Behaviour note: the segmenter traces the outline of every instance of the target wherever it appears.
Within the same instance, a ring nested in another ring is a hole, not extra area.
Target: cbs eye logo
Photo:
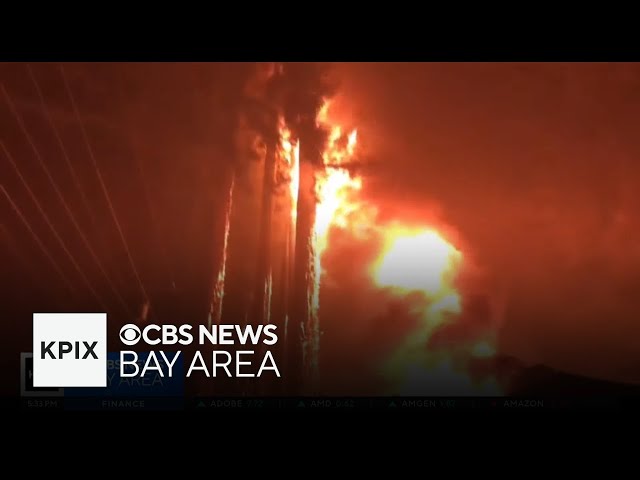
[[[130,346],[137,344],[140,339],[142,335],[140,329],[134,324],[126,324],[121,328],[119,333],[120,339],[125,345]]]

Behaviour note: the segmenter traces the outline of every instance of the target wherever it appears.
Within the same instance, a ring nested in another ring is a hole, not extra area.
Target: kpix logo
[[[33,387],[107,387],[106,338],[106,313],[34,313],[33,318]]]

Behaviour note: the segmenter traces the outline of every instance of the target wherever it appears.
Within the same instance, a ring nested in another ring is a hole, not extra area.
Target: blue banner
[[[149,352],[137,352],[138,358],[136,362],[138,373],[135,377],[120,377],[120,352],[109,352],[107,356],[107,388],[84,387],[64,388],[64,397],[173,397],[182,396],[184,391],[184,366],[182,354],[174,361],[174,357],[179,352],[164,352],[169,362],[174,362],[172,368],[172,376],[168,377],[169,367],[159,352],[153,352],[161,372],[156,369],[146,371],[144,375],[140,375],[149,356]],[[125,364],[125,373],[131,373],[135,372],[135,366]],[[131,356],[126,356],[124,361],[132,360]],[[151,361],[150,365],[155,366],[155,362]]]

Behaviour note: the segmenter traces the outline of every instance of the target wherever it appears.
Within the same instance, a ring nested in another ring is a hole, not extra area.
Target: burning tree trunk
[[[289,387],[293,392],[315,387],[318,373],[318,355],[320,343],[320,331],[317,300],[319,273],[316,268],[318,254],[315,235],[316,211],[317,204],[315,179],[316,169],[322,165],[321,153],[325,145],[326,133],[316,124],[316,116],[323,102],[323,95],[328,94],[330,88],[325,82],[323,66],[304,64],[287,65],[286,72],[289,83],[294,87],[289,91],[285,110],[292,127],[299,139],[300,158],[296,224],[295,229],[295,248],[291,278],[292,286],[287,333],[287,350],[286,369],[289,380]]]
[[[255,193],[260,192],[263,179],[264,156],[257,141],[256,132],[246,125],[240,128],[238,142],[238,160],[235,166],[233,196],[233,205],[229,217],[229,231],[224,288],[224,298],[221,317],[221,324],[238,324],[243,325],[251,322],[255,291],[251,287],[256,279],[259,243],[258,239],[259,229],[256,220],[261,215],[261,197]],[[227,392],[230,388],[236,393],[241,393],[246,385],[236,379],[226,379],[222,377],[217,383]],[[229,353],[235,354],[233,346]]]
[[[264,168],[262,188],[262,197],[261,214],[259,220],[259,239],[252,309],[248,323],[255,325],[267,325],[272,323],[272,303],[273,281],[272,248],[272,229],[274,182],[277,153],[277,136],[268,139],[264,161]],[[270,377],[260,380],[258,387],[261,391],[270,390]],[[255,381],[247,384],[247,388],[256,388]],[[260,350],[264,349],[262,345],[257,347]]]
[[[304,378],[308,387],[314,384],[318,371],[318,356],[320,331],[317,306],[314,301],[317,280],[315,263],[316,255],[316,247],[314,231],[315,227],[316,200],[315,191],[315,162],[309,152],[314,152],[313,148],[306,149],[303,137],[300,143],[302,152],[300,167],[299,192],[298,196],[294,264],[292,279],[291,319],[287,334],[288,353],[287,358],[287,371],[293,388],[301,389]]]
[[[236,172],[233,196],[234,207],[230,219],[229,250],[229,267],[225,284],[223,322],[231,324],[266,324],[271,322],[272,264],[271,259],[272,237],[272,201],[278,140],[278,119],[272,90],[276,74],[275,65],[259,65],[249,78],[245,86],[240,128],[238,130],[237,144],[239,160],[236,164]],[[242,390],[254,389],[257,385],[250,383],[238,382]]]
[[[227,267],[222,318],[223,323],[236,324],[244,324],[252,321],[255,292],[251,287],[255,281],[260,261],[258,254],[261,243],[259,238],[261,222],[255,222],[262,216],[262,197],[259,193],[263,186],[265,152],[259,134],[245,119],[238,133],[238,161],[235,168],[233,199],[233,208],[230,214],[230,223]]]
[[[259,231],[259,242],[257,256],[257,265],[253,307],[250,322],[257,325],[262,324],[269,324],[271,320],[272,265],[271,260],[272,232],[272,200],[274,189],[274,183],[277,149],[277,137],[269,140],[264,161],[264,167],[262,191],[262,200]]]
[[[212,295],[211,307],[208,319],[208,325],[209,329],[213,324],[220,324],[222,317],[222,311],[225,289],[225,279],[227,267],[228,249],[229,238],[231,219],[231,212],[233,204],[233,197],[235,181],[235,172],[230,167],[227,174],[229,187],[225,205],[224,206],[224,221],[222,246],[217,263],[217,272],[214,278],[214,283]]]
[[[321,102],[318,72],[308,66],[287,66],[286,73],[282,65],[260,65],[249,78],[244,90],[243,124],[238,131],[240,152],[232,188],[233,210],[227,213],[225,235],[228,239],[228,260],[222,262],[215,286],[210,322],[218,321],[220,300],[224,298],[222,323],[277,324],[280,340],[273,353],[277,356],[284,354],[285,377],[291,392],[301,391],[304,377],[314,379],[318,368],[319,329],[317,312],[318,282],[316,276],[317,252],[314,231],[316,207],[314,169],[323,162],[320,157],[324,137],[315,124],[316,112]],[[288,118],[300,141],[294,143],[286,124]],[[304,149],[306,158],[299,163],[299,146]],[[285,181],[279,176],[283,169],[287,173]],[[275,187],[288,186],[284,193]]]
[[[279,120],[279,131],[280,135],[276,163],[276,177],[272,199],[273,203],[271,228],[272,234],[271,256],[273,280],[271,322],[277,326],[280,340],[271,351],[284,367],[286,360],[287,330],[290,317],[291,289],[294,260],[299,178],[299,153],[298,142],[293,137],[282,116]],[[284,382],[280,381],[275,386],[275,391],[283,392]]]

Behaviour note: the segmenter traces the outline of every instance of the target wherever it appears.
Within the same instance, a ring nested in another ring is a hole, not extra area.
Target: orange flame
[[[451,283],[462,260],[462,254],[436,231],[431,229],[411,229],[400,226],[392,226],[384,231],[385,247],[374,268],[376,284],[381,287],[391,287],[402,293],[407,293],[413,291],[423,291],[428,298],[443,298],[455,294],[455,289]]]
[[[316,214],[313,232],[313,257],[314,281],[312,299],[312,314],[317,320],[320,303],[320,286],[323,273],[322,256],[328,247],[330,228],[346,229],[355,236],[364,225],[366,233],[380,236],[384,247],[371,268],[372,280],[376,286],[390,290],[393,294],[402,296],[419,291],[424,299],[417,312],[422,320],[418,328],[395,352],[385,365],[385,370],[403,394],[415,383],[422,387],[432,381],[434,376],[451,380],[459,390],[451,393],[477,393],[480,388],[490,393],[495,393],[497,386],[489,380],[479,387],[456,361],[452,352],[430,352],[426,344],[437,328],[462,312],[461,295],[454,282],[462,267],[463,253],[432,227],[411,227],[398,223],[380,225],[376,220],[377,210],[371,205],[360,200],[358,196],[362,188],[362,177],[352,175],[347,165],[355,158],[358,139],[357,130],[348,131],[331,120],[331,103],[325,100],[317,115],[316,124],[329,132],[322,156],[324,167],[316,173]],[[477,358],[486,358],[495,355],[492,344],[482,341],[470,347],[467,353]],[[312,352],[318,352],[318,338],[313,339]]]
[[[362,186],[361,178],[353,178],[348,170],[341,165],[354,156],[358,133],[354,130],[345,135],[342,126],[331,123],[329,116],[330,101],[325,101],[316,117],[316,125],[329,133],[322,155],[324,167],[315,173],[315,190],[316,202],[315,215],[309,247],[311,254],[309,273],[311,288],[309,302],[309,321],[304,344],[304,361],[313,376],[317,375],[318,369],[319,342],[320,334],[319,326],[320,286],[323,275],[322,258],[328,247],[329,232],[332,226],[347,228],[350,215],[358,211],[358,204],[354,202],[355,194]]]
[[[279,117],[280,149],[280,154],[281,158],[284,163],[285,177],[288,182],[289,194],[291,202],[291,217],[294,225],[297,218],[297,202],[299,187],[300,166],[299,161],[300,144],[298,140],[292,139],[292,133],[286,125],[283,117]]]
[[[328,246],[328,239],[329,231],[332,226],[347,228],[349,224],[350,216],[359,211],[360,206],[355,197],[362,186],[362,179],[358,177],[353,177],[348,169],[340,166],[354,157],[357,140],[357,133],[355,129],[345,135],[342,125],[332,125],[329,115],[330,101],[326,99],[316,116],[316,122],[319,127],[330,130],[327,141],[322,157],[325,168],[316,174],[316,184],[315,191],[317,199],[314,228],[315,246],[314,264],[316,274],[315,285],[312,304],[317,311],[319,307],[319,298],[320,282],[323,273],[321,259]]]
[[[291,265],[295,249],[296,239],[297,205],[300,181],[300,139],[294,139],[291,130],[287,127],[284,117],[279,115],[279,142],[277,170],[278,180],[283,182],[286,186],[284,202],[285,208],[289,208],[289,218],[286,223],[285,258],[285,265]],[[291,272],[287,270],[284,275],[284,283],[285,297],[288,298],[290,286],[290,276]],[[273,284],[270,276],[269,285],[265,285],[265,298],[271,299]],[[287,312],[284,317],[285,333],[286,337],[289,317]]]
[[[475,380],[467,373],[465,358],[489,358],[495,355],[494,347],[485,340],[480,341],[461,352],[442,350],[429,351],[428,342],[436,330],[462,312],[461,297],[455,282],[462,266],[463,254],[439,233],[431,228],[410,228],[395,224],[383,229],[384,248],[372,267],[373,283],[382,288],[389,288],[395,295],[405,295],[416,292],[422,293],[424,303],[420,303],[417,308],[420,321],[418,327],[391,356],[385,366],[386,373],[396,385],[394,393],[407,395],[441,393],[456,395],[481,394],[498,394],[500,389],[493,377]],[[460,361],[460,353],[464,358]]]

